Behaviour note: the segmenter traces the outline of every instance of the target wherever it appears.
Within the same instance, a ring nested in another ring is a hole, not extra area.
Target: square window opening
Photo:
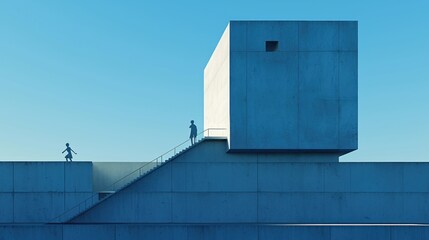
[[[278,41],[266,41],[266,52],[272,52],[277,51],[278,47]]]

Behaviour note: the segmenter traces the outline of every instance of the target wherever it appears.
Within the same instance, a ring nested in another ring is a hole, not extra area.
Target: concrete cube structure
[[[346,153],[357,149],[357,22],[353,21],[231,21],[227,27],[204,71],[204,128],[226,128],[229,147],[229,151],[258,151],[327,152]]]

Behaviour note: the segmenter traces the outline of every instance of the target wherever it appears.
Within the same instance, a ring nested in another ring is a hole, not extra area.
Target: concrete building
[[[429,238],[429,163],[342,163],[338,160],[341,155],[357,149],[357,22],[284,22],[234,21],[229,24],[205,70],[205,131],[197,145],[175,148],[150,163],[112,163],[0,162],[0,239],[106,239],[110,240],[141,239],[279,239],[320,240],[366,239],[389,240]]]
[[[349,21],[342,22],[312,21],[297,22],[293,21],[232,21],[226,29],[204,72],[204,123],[206,128],[226,128],[230,151],[271,151],[334,152],[347,153],[357,148],[357,22]]]

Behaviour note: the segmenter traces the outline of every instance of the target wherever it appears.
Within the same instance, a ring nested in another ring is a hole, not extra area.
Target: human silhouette
[[[193,120],[191,120],[191,124],[189,128],[191,128],[190,136],[191,144],[192,145],[196,144],[195,143],[195,141],[197,134],[197,129],[196,125],[195,125]]]
[[[71,152],[75,153],[73,154],[78,154],[72,150],[69,146],[69,143],[66,143],[66,147],[67,147],[62,153],[66,152],[67,150],[67,155],[65,157],[66,161],[70,161],[71,162],[73,157]]]

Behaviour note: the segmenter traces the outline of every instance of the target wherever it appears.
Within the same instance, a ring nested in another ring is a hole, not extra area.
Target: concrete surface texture
[[[46,222],[62,213],[67,209],[77,204],[92,194],[92,162],[75,162],[71,163],[57,162],[0,162],[0,223],[35,223]]]
[[[166,164],[77,217],[71,223],[57,224],[46,224],[51,213],[64,209],[61,201],[67,201],[67,195],[92,190],[91,163],[36,163],[6,162],[0,163],[1,179],[1,212],[0,239],[138,239],[142,238],[155,239],[325,239],[329,240],[350,239],[425,239],[429,234],[429,208],[427,202],[429,198],[429,163],[338,163],[339,153],[228,153],[227,140],[206,140]],[[30,195],[49,192],[40,201]],[[32,169],[32,174],[22,175]],[[20,198],[15,193],[26,194]],[[105,167],[111,170],[115,164]],[[6,195],[13,199],[8,203]],[[58,200],[52,195],[59,195]]]
[[[112,184],[123,178],[130,173],[137,169],[142,168],[143,173],[144,172],[154,167],[157,163],[143,162],[93,162],[93,192],[108,191],[116,191],[121,185]],[[121,182],[125,182],[133,180],[136,176],[132,173]]]
[[[241,151],[271,151],[288,150],[309,151],[335,151],[344,153],[357,149],[357,34],[357,21],[231,21],[207,65],[204,76],[205,86],[204,123],[206,127],[225,127],[229,129],[228,137],[230,150]],[[267,51],[267,41],[277,41],[277,48],[273,51]]]
[[[339,154],[327,154],[305,153],[299,154],[277,153],[227,153],[227,140],[207,140],[173,160],[74,219],[73,223],[252,223],[257,224],[268,223],[429,223],[429,174],[429,163],[341,163],[335,162]],[[294,159],[308,159],[301,162],[290,162]],[[325,162],[317,162],[318,158]]]
[[[0,226],[0,240],[99,240],[135,240],[146,239],[169,240],[214,240],[218,239],[225,240],[235,240],[239,239],[254,240],[400,240],[409,239],[424,240],[429,234],[429,227],[425,225],[409,225],[397,226],[381,225],[372,226],[368,225],[360,226],[319,225],[312,226],[298,225],[246,224],[181,224],[177,225],[171,224],[74,224],[72,225],[6,225]]]

